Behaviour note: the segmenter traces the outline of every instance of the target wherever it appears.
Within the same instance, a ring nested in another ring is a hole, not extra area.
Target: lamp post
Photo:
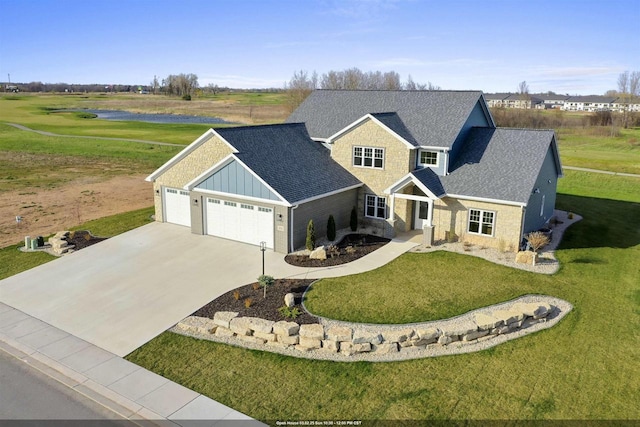
[[[265,273],[265,252],[267,248],[266,246],[266,242],[265,241],[261,241],[260,244],[260,249],[262,252],[262,273],[263,277]]]

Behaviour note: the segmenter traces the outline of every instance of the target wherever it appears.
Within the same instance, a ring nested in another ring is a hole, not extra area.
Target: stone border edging
[[[276,322],[250,317],[238,317],[236,312],[217,312],[213,319],[189,316],[169,330],[181,334],[256,350],[267,351],[302,358],[348,362],[357,361],[386,362],[474,352],[484,350],[513,339],[553,326],[574,307],[568,302],[557,298],[541,295],[526,295],[507,302],[475,310],[449,319],[412,324],[392,325],[361,324],[322,319],[320,324],[302,325],[286,321]]]

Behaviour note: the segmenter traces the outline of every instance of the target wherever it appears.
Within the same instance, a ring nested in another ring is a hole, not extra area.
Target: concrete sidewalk
[[[27,363],[33,367],[120,415],[142,425],[181,426],[220,426],[233,419],[233,425],[256,427],[266,425],[241,413],[136,365],[7,305],[0,302],[0,349]]]

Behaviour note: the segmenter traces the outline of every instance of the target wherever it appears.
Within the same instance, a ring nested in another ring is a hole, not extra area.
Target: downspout
[[[295,248],[294,247],[294,240],[293,236],[294,230],[294,210],[298,208],[299,206],[300,205],[296,205],[291,207],[290,222],[290,252],[294,252]]]

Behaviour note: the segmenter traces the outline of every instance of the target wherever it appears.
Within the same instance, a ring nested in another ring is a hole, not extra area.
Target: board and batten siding
[[[221,192],[270,200],[279,200],[278,196],[274,193],[255,176],[235,160],[234,160],[217,171],[196,185],[195,187],[199,189]]]
[[[231,147],[225,143],[216,136],[213,136],[206,141],[156,178],[154,182],[154,201],[156,216],[156,221],[164,221],[162,200],[163,194],[163,187],[182,188],[210,167],[220,161],[231,153]]]

